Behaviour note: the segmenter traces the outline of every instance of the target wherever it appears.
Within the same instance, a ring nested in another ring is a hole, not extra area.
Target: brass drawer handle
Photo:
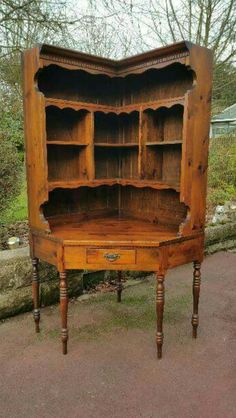
[[[120,255],[116,253],[106,253],[105,255],[104,253],[104,258],[110,262],[113,262],[120,258]]]

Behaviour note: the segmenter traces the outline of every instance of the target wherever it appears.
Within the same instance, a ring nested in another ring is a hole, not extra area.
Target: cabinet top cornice
[[[68,68],[78,67],[92,72],[103,72],[111,76],[124,76],[129,74],[142,72],[149,68],[162,67],[174,62],[185,63],[186,59],[190,54],[190,51],[194,48],[199,48],[198,46],[186,41],[182,41],[171,45],[162,47],[126,58],[120,60],[116,60],[88,54],[86,53],[46,44],[42,44],[35,46],[38,48],[39,58],[43,61],[43,65],[58,64]]]

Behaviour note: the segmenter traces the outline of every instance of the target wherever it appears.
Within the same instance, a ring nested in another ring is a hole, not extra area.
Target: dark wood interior
[[[185,205],[180,203],[178,190],[180,186],[184,111],[181,98],[192,86],[194,73],[182,64],[173,64],[164,69],[146,71],[140,75],[132,74],[124,78],[90,74],[82,70],[68,70],[55,65],[51,65],[41,70],[38,75],[38,87],[47,96],[65,100],[46,107],[46,120],[48,179],[51,191],[48,203],[44,205],[46,219],[49,213],[52,218],[54,208],[56,217],[61,213],[65,222],[64,211],[66,201],[66,213],[80,213],[83,206],[87,214],[99,207],[99,216],[105,216],[107,212],[112,216],[138,218],[152,222],[156,220],[156,226],[173,220],[177,231],[187,213]],[[88,105],[95,103],[109,106],[103,110],[77,108],[76,101],[87,102]],[[98,189],[86,188],[87,181],[92,181]],[[134,109],[125,111],[126,105],[137,105]],[[173,200],[176,213],[174,217],[171,211]],[[149,102],[147,107],[139,107],[144,102]],[[159,217],[160,203],[164,209]],[[104,181],[113,182],[102,187]],[[52,190],[61,186],[60,192]],[[70,190],[79,186],[83,189]],[[71,221],[67,215],[67,222]]]
[[[131,217],[142,219],[152,223],[159,224],[165,223],[177,226],[185,219],[186,213],[186,208],[184,204],[179,202],[179,193],[172,190],[157,190],[150,188],[138,188],[131,186],[126,186],[117,185],[113,186],[83,187],[75,189],[56,189],[49,193],[49,201],[44,204],[44,211],[45,217],[52,219],[55,215],[58,219],[60,215],[69,217],[72,214],[83,214],[85,218],[90,217],[103,215],[107,213],[113,213],[118,216]]]
[[[61,109],[54,106],[50,106],[46,108],[46,123],[47,141],[51,143],[56,142],[66,142],[66,144],[75,143],[84,144],[87,136],[87,128],[88,130],[87,120],[88,112],[84,110],[77,111],[69,108]]]
[[[135,111],[129,114],[125,113],[118,114],[112,113],[105,114],[101,112],[96,112],[94,116],[94,142],[95,146],[99,146],[99,144],[105,144],[109,145],[118,144],[139,144],[139,112]]]
[[[184,110],[182,105],[174,105],[173,107],[169,108],[162,107],[156,110],[149,109],[145,110],[143,115],[144,121],[144,128],[146,143],[151,145],[156,142],[177,142],[182,141],[183,121],[183,110]]]
[[[47,97],[57,98],[84,102],[116,106],[120,106],[169,98],[183,96],[187,90],[192,87],[194,77],[194,73],[185,66],[179,63],[175,63],[163,69],[150,69],[140,74],[131,74],[125,77],[110,77],[106,75],[99,74],[95,75],[82,70],[69,70],[56,65],[50,65],[40,70],[37,76],[39,90]]]

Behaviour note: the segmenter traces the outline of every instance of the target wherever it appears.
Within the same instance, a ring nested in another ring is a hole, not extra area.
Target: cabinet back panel
[[[170,108],[161,108],[155,111],[153,110],[148,110],[144,112],[144,138],[147,142],[151,142],[174,141],[182,140],[183,120],[183,106],[179,105],[176,105]]]
[[[111,114],[105,114],[101,112],[95,112],[95,119],[94,138],[95,142],[114,143],[121,143],[119,144],[128,143],[138,143],[139,127],[139,116],[138,112],[133,112],[129,114],[122,114],[118,115],[110,113]]]
[[[172,190],[162,191],[149,188],[136,188],[132,186],[128,186],[124,187],[119,185],[114,186],[101,186],[96,188],[82,187],[78,189],[66,190],[68,189],[57,189],[49,193],[49,201],[43,205],[44,215],[52,224],[56,222],[53,217],[57,218],[57,222],[60,222],[60,217],[65,219],[68,217],[67,221],[71,221],[70,215],[75,214],[80,214],[80,219],[85,219],[95,216],[118,216],[144,220],[170,226],[177,227],[182,223],[185,218],[187,213],[187,209],[185,205],[179,202],[179,193]]]
[[[102,178],[138,178],[138,150],[133,148],[123,149],[102,148],[95,149],[95,176],[97,179]]]
[[[173,141],[182,140],[183,128],[183,106],[181,106],[177,105],[167,110],[165,116],[163,125],[163,141]]]
[[[85,218],[90,212],[93,213],[95,212],[105,214],[109,209],[109,211],[113,210],[118,212],[118,186],[109,187],[105,186],[101,186],[96,188],[84,187],[76,189],[56,189],[49,193],[49,201],[43,205],[44,214],[46,218],[60,215],[64,216],[77,213],[84,214]]]
[[[148,188],[137,188],[130,186],[121,188],[121,198],[120,213],[127,216],[131,216],[135,218],[138,218],[152,222],[169,225],[178,226],[183,222],[187,214],[187,209],[185,205],[179,201],[179,193],[172,190],[165,190],[165,191]]]
[[[162,177],[163,181],[170,182],[174,182],[178,183],[180,181],[181,159],[181,146],[177,145],[173,145],[169,147],[165,147],[163,151],[162,175]]]
[[[184,95],[186,91],[192,87],[193,79],[193,72],[188,69],[185,65],[177,63],[162,69],[150,69],[141,74],[135,74],[129,75],[123,78],[117,77],[109,77],[105,75],[93,75],[81,70],[70,70],[62,68],[56,65],[50,65],[44,68],[37,74],[39,90],[44,93],[46,97],[51,97],[117,106],[153,101],[165,98],[176,97]]]
[[[85,143],[87,139],[86,118],[88,112],[84,111],[75,111],[71,109],[65,109],[61,110],[54,106],[50,106],[46,108],[46,122],[47,140],[67,141],[73,141],[83,143]]]
[[[145,155],[145,160],[143,164],[143,178],[153,180],[162,180],[162,172],[163,154],[162,149],[159,148],[161,147],[148,147],[147,145]]]
[[[86,159],[85,148],[81,148],[76,146],[49,145],[47,147],[48,171],[48,181],[64,180],[85,179],[87,178],[86,163]]]

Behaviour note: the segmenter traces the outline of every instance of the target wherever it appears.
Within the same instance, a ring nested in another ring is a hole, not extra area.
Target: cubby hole
[[[124,77],[111,77],[100,74],[91,74],[82,70],[69,70],[56,65],[50,65],[40,70],[37,75],[38,85],[39,90],[47,97],[79,101],[84,102],[115,106],[121,106],[158,100],[182,96],[192,87],[194,78],[194,72],[184,65],[179,63],[175,63],[161,69],[150,69],[140,74],[131,74]]]
[[[68,108],[64,109],[60,109],[54,106],[50,106],[46,108],[46,123],[47,141],[71,143],[75,142],[81,144],[87,144],[90,132],[89,131],[89,113],[85,110],[76,111],[72,109]]]
[[[96,179],[138,179],[138,148],[120,148],[118,149],[102,147],[97,147],[99,148],[95,148],[95,175]]]
[[[72,145],[63,146],[63,145],[48,144],[47,147],[48,173],[48,182],[61,181],[67,181],[79,179],[87,179],[86,158],[86,147],[84,146],[79,147]]]
[[[103,144],[138,144],[139,138],[139,113],[136,111],[129,114],[123,113],[118,115],[114,113],[105,114],[101,112],[95,112],[94,121],[94,139],[95,145],[100,143]]]
[[[180,144],[175,144],[164,147],[157,146],[151,147],[146,147],[145,160],[143,166],[143,178],[146,179],[159,181],[168,184],[172,184],[174,188],[180,184],[181,162],[182,150]]]
[[[169,108],[161,108],[154,110],[149,109],[145,111],[143,115],[144,121],[143,130],[143,134],[147,145],[152,145],[152,143],[167,142],[182,142],[183,121],[183,117],[184,107],[181,105],[176,105]]]
[[[75,223],[75,228],[81,229],[82,225],[91,219],[96,221],[96,217],[104,219],[104,228],[110,223],[111,230],[116,224],[116,220],[122,219],[135,220],[141,220],[149,224],[153,224],[154,230],[162,227],[171,228],[177,231],[180,225],[186,217],[187,213],[187,207],[179,201],[179,194],[173,190],[157,190],[147,187],[143,188],[139,188],[132,186],[123,186],[119,185],[109,186],[105,186],[93,187],[82,187],[74,189],[55,189],[49,193],[49,200],[43,206],[43,212],[45,217],[49,222],[51,228],[58,226],[65,227],[66,223]]]
[[[108,186],[102,186],[93,188],[84,186],[79,188],[69,189],[65,189],[57,188],[49,193],[49,200],[43,206],[43,212],[46,219],[49,219],[52,224],[58,222],[59,224],[65,222],[73,222],[73,215],[77,215],[76,220],[93,218],[100,216],[118,216],[119,209],[118,206],[118,186],[106,187]]]

